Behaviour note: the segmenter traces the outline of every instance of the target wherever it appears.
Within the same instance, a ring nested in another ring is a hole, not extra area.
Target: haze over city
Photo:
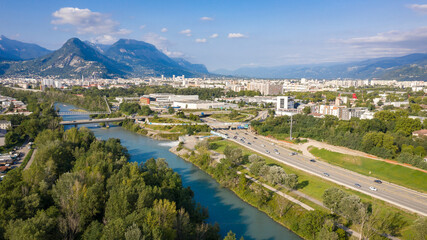
[[[102,44],[111,44],[121,38],[129,38],[145,41],[153,44],[169,56],[176,57],[183,57],[193,62],[205,64],[210,71],[222,68],[229,69],[251,66],[270,66],[338,62],[342,62],[389,56],[400,56],[412,53],[426,53],[427,29],[427,3],[420,1],[330,1],[176,1],[170,0],[160,1],[40,1],[22,0],[24,1],[1,1],[0,6],[0,33],[10,38],[26,42],[31,42],[55,51],[71,36]]]

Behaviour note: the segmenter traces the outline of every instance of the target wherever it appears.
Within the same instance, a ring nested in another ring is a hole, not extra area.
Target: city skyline
[[[106,2],[94,1],[46,1],[42,3],[30,1],[8,2],[0,3],[0,33],[12,39],[35,43],[52,50],[58,49],[68,38],[75,37],[103,44],[111,44],[122,37],[145,41],[153,44],[171,57],[183,57],[195,63],[205,64],[210,71],[222,68],[229,69],[251,66],[271,66],[351,61],[378,57],[397,56],[418,52],[426,52],[427,28],[424,24],[427,18],[427,4],[417,1],[360,1],[356,2],[324,1],[320,3],[313,1],[296,2],[288,1],[271,1],[264,3],[253,1],[179,1],[148,2],[130,1],[123,3],[116,1]]]

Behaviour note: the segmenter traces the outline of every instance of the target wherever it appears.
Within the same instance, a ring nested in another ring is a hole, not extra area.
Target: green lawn
[[[312,154],[329,163],[364,175],[371,176],[422,192],[427,192],[427,173],[412,169],[402,166],[389,163],[382,161],[362,157],[347,155],[313,147],[309,150]]]
[[[401,239],[411,239],[412,230],[410,227],[417,218],[417,215],[398,208],[393,205],[351,189],[346,188],[342,186],[326,180],[322,178],[305,172],[294,168],[260,154],[240,145],[231,141],[225,140],[214,141],[220,146],[215,151],[223,153],[226,146],[237,147],[242,149],[243,155],[247,155],[256,154],[262,157],[266,160],[267,164],[280,166],[289,174],[293,173],[298,175],[300,184],[299,191],[308,195],[318,200],[323,201],[322,196],[325,190],[332,187],[338,188],[350,194],[358,195],[364,202],[371,202],[374,209],[375,208],[382,209],[382,212],[397,212],[401,214],[403,218],[409,223],[401,230],[402,235]]]
[[[245,114],[241,114],[239,115],[235,118],[231,119],[229,118],[229,114],[214,114],[209,117],[216,119],[220,121],[227,122],[240,122],[244,120],[249,116]]]

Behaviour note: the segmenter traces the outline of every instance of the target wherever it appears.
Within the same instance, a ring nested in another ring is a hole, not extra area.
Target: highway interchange
[[[384,181],[380,184],[374,182],[375,178],[362,175],[321,161],[313,160],[307,157],[300,155],[291,155],[292,151],[266,140],[259,136],[253,134],[246,130],[219,130],[218,132],[228,135],[229,139],[245,147],[293,167],[312,174],[316,175],[325,179],[371,196],[385,201],[398,206],[402,208],[422,215],[427,216],[427,194],[418,192],[413,190]],[[376,191],[371,190],[370,187],[376,188]],[[362,187],[358,187],[354,184],[358,184]]]

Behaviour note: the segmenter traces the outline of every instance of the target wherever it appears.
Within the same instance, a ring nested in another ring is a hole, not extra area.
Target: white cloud
[[[210,17],[208,17],[204,16],[206,17],[201,17],[200,20],[205,21],[213,21],[214,19]]]
[[[424,14],[427,14],[427,4],[412,4],[410,5],[406,6],[414,11]]]
[[[191,32],[191,30],[190,29],[187,29],[183,30],[179,33],[182,34],[183,34],[189,37],[192,35]]]
[[[104,39],[103,42],[107,39],[111,39],[111,43],[116,40],[118,35],[126,35],[130,33],[130,30],[121,28],[119,23],[111,19],[109,15],[97,12],[94,12],[88,9],[84,9],[68,7],[64,7],[54,12],[52,15],[55,19],[51,21],[52,24],[57,25],[71,25],[75,27],[77,34],[94,35],[95,38]]]
[[[228,38],[245,38],[248,36],[243,35],[245,34],[237,33],[229,33],[228,36]]]
[[[143,29],[147,26],[146,25],[142,25],[138,28],[142,30]]]
[[[332,40],[331,42],[335,44],[343,44],[349,46],[352,51],[357,55],[369,57],[390,56],[404,55],[406,54],[422,52],[427,52],[427,45],[425,44],[427,41],[427,27],[422,27],[406,31],[397,31],[395,30],[376,34],[376,35],[364,37],[359,37],[341,40]]]
[[[213,34],[208,38],[217,38],[219,35],[217,33],[215,33]]]
[[[182,57],[185,55],[181,52],[177,51],[170,51],[169,49],[172,44],[171,43],[168,39],[155,33],[147,33],[143,38],[142,40],[148,43],[150,43],[157,47],[160,50],[165,54],[170,57]]]
[[[91,42],[103,44],[110,44],[117,41],[117,38],[113,36],[109,35],[102,35],[91,39]]]
[[[166,28],[162,28],[161,31],[162,32],[164,33],[168,31],[168,29]]]
[[[207,41],[207,39],[205,38],[199,38],[194,40],[196,41],[194,42],[199,43],[206,43]]]

